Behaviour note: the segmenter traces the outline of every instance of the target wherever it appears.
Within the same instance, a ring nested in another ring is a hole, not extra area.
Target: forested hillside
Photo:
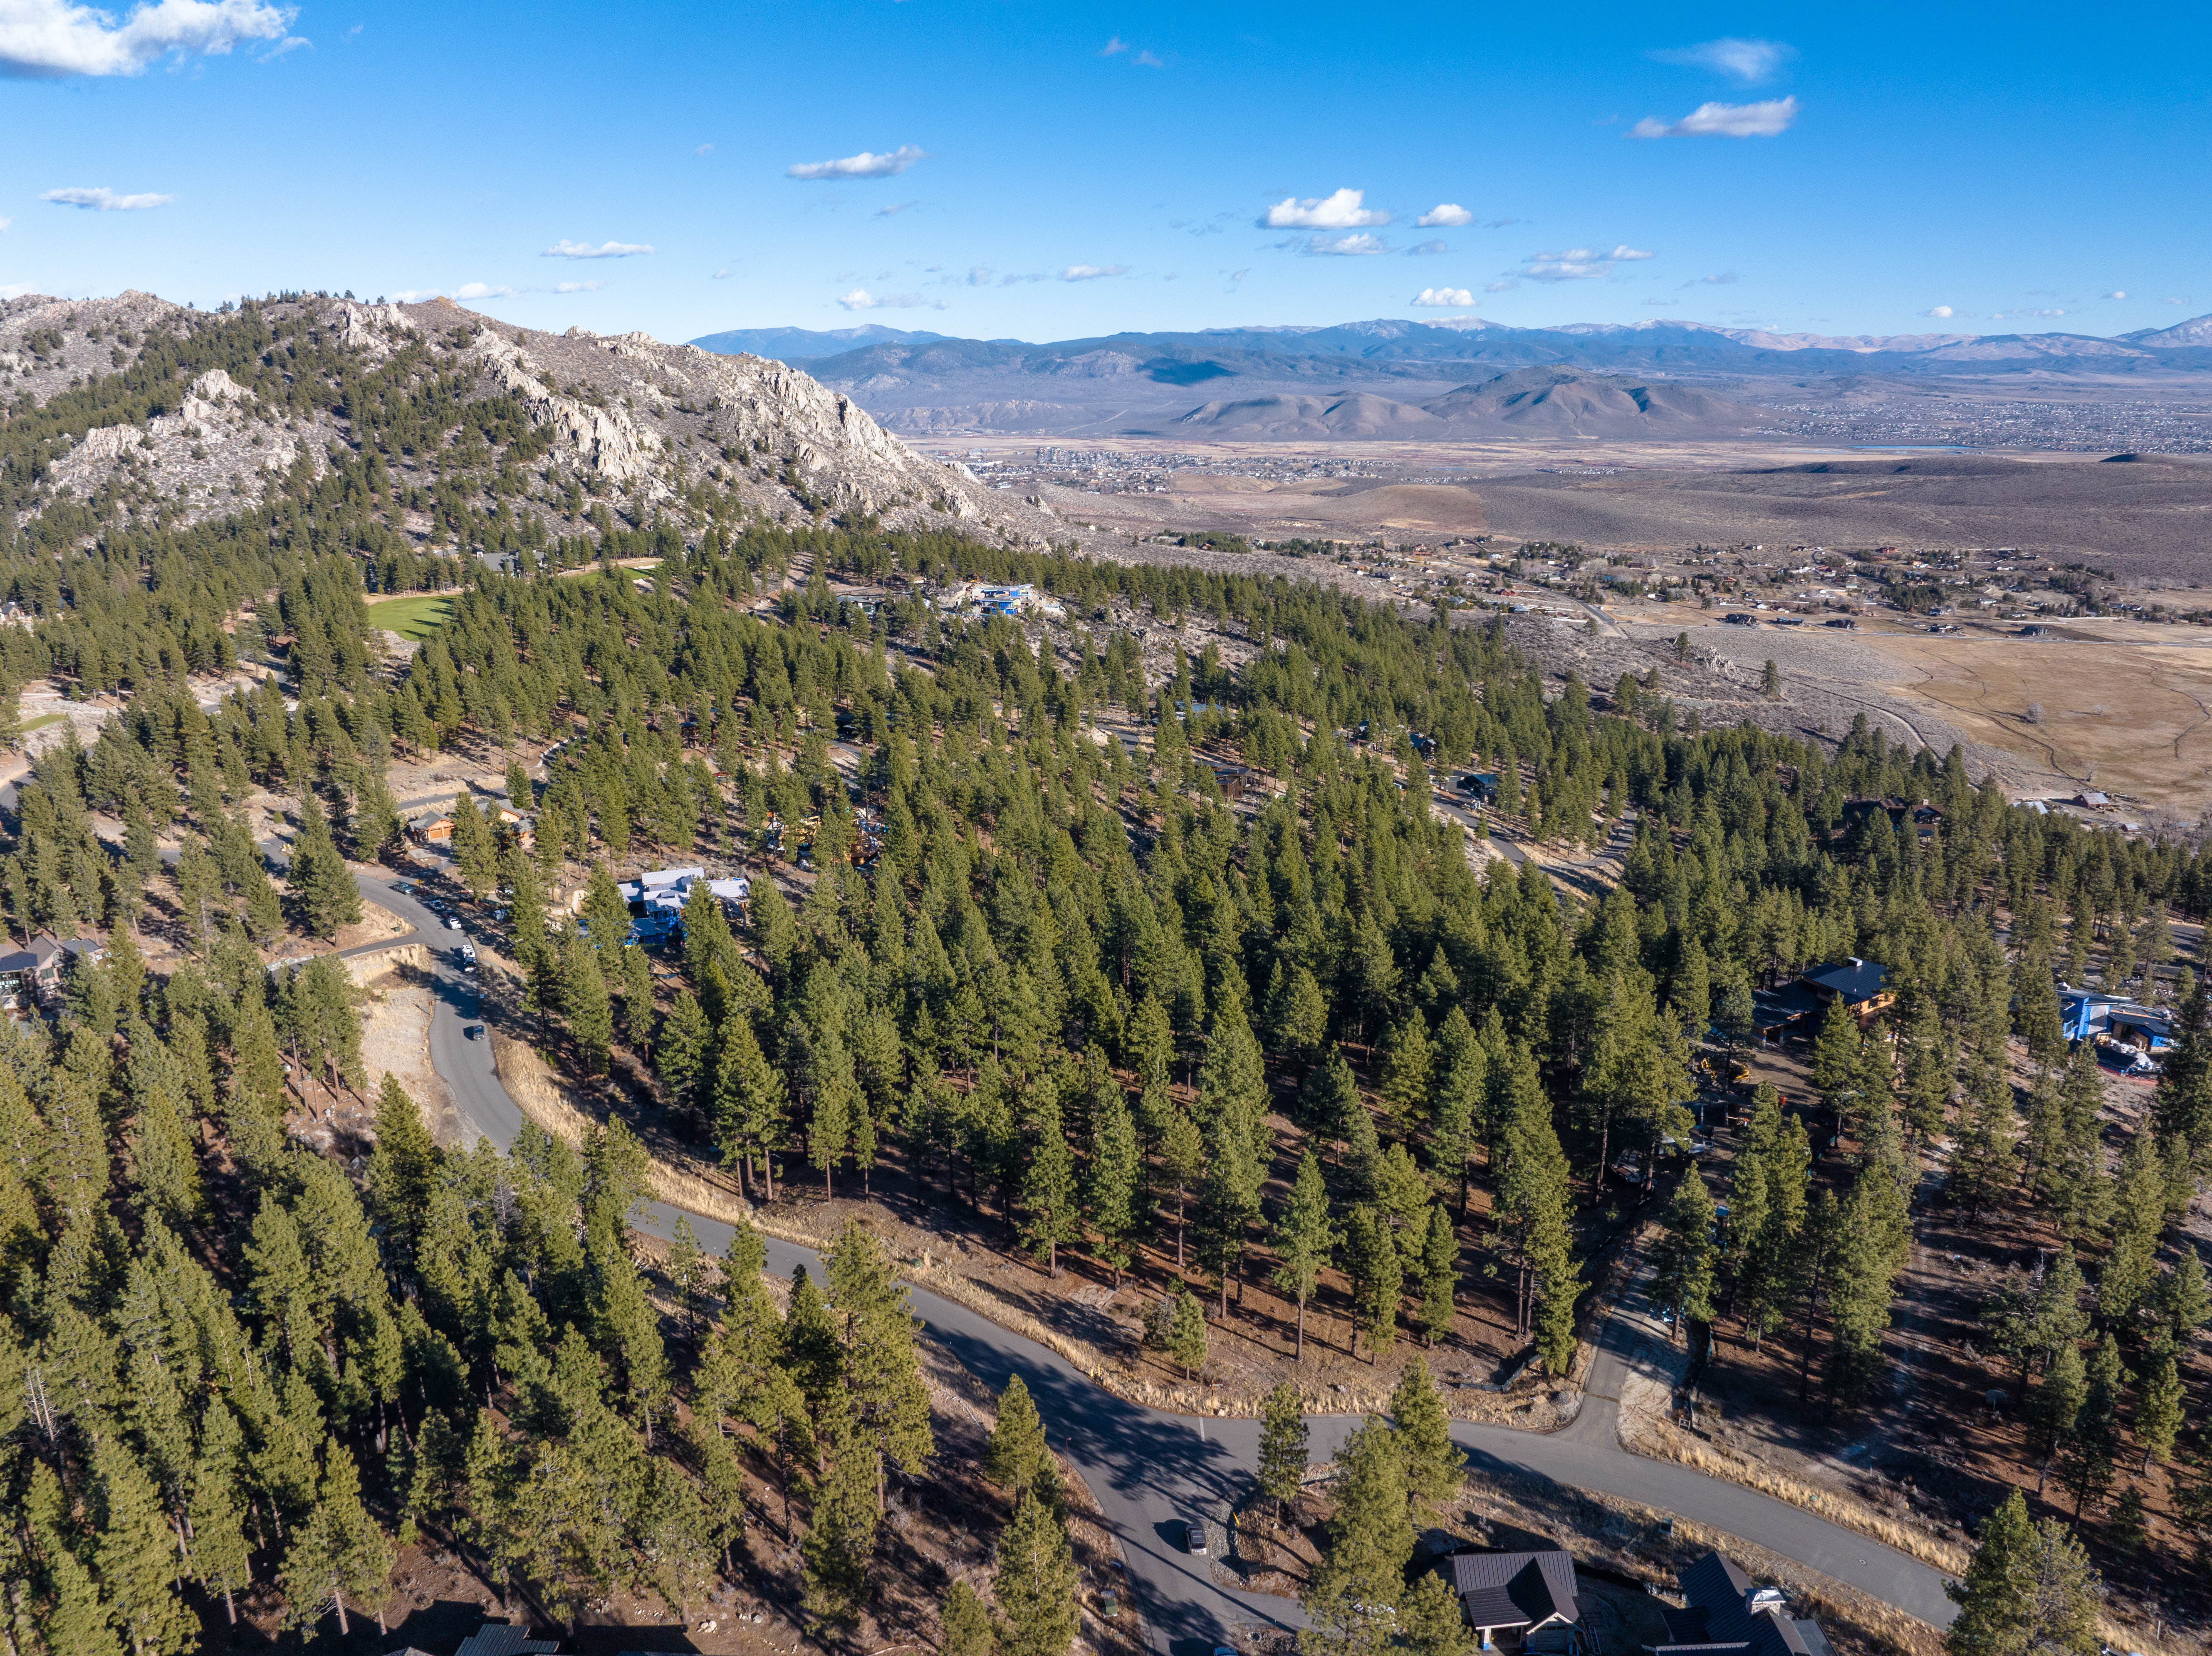
[[[356,913],[349,872],[399,840],[388,766],[443,751],[500,761],[538,831],[528,851],[465,802],[453,858],[463,886],[500,901],[537,1040],[587,1081],[635,1058],[674,1130],[710,1142],[763,1206],[802,1177],[831,1192],[894,1162],[946,1209],[984,1210],[1042,1266],[1173,1255],[1184,1283],[1156,1338],[1188,1369],[1248,1277],[1304,1306],[1325,1276],[1346,1286],[1368,1358],[1445,1335],[1471,1283],[1510,1283],[1516,1327],[1553,1374],[1572,1357],[1584,1217],[1626,1199],[1611,1169],[1691,1136],[1692,1061],[1753,1040],[1756,992],[1847,955],[1881,961],[1894,1002],[1819,1025],[1812,1098],[1755,1100],[1720,1255],[1703,1183],[1677,1185],[1656,1283],[1680,1320],[1801,1343],[1808,1379],[1847,1409],[1875,1395],[1923,1156],[1943,1169],[1946,1201],[2022,1214],[2061,1250],[2051,1271],[2008,1283],[1989,1326],[2038,1398],[2038,1439],[2092,1502],[2111,1490],[2119,1447],[2169,1456],[2204,1290],[2195,1250],[2174,1238],[2212,1149],[2212,1033],[2170,928],[2212,902],[2204,852],[2015,810],[1950,756],[1903,752],[1863,726],[1833,742],[1686,728],[1644,683],[1547,685],[1497,625],[1401,613],[1285,582],[1018,552],[829,510],[777,525],[738,483],[694,470],[684,494],[591,494],[589,467],[523,475],[556,452],[526,409],[415,338],[382,353],[285,329],[253,307],[0,422],[0,588],[31,620],[0,631],[0,670],[113,708],[93,741],[56,743],[20,789],[0,871],[13,936],[105,934],[106,959],[76,968],[58,1016],[0,1031],[0,1609],[16,1653],[178,1652],[254,1606],[298,1629],[378,1616],[398,1547],[434,1543],[565,1615],[616,1586],[650,1590],[682,1617],[765,1535],[757,1486],[794,1497],[809,1611],[825,1639],[848,1637],[870,1604],[887,1492],[931,1475],[932,1437],[893,1259],[859,1226],[780,1311],[747,1231],[717,1268],[690,1246],[643,1268],[623,1226],[648,1168],[621,1113],[588,1143],[527,1129],[508,1155],[435,1145],[413,1101],[388,1083],[360,1165],[319,1156],[286,1131],[310,1077],[359,1080],[359,1027],[343,972],[264,969],[278,935],[331,936]],[[57,439],[147,413],[215,367],[268,404],[325,419],[329,443],[246,507],[191,519],[121,483],[91,500],[46,490]],[[1029,1451],[992,1476],[1013,1495],[989,1617],[953,1589],[946,1644],[1057,1656],[1071,1639],[1057,1497]],[[2102,1121],[2094,1057],[2064,1042],[2053,983],[2096,973],[2178,1008],[2179,1040],[2141,1125]],[[1348,1476],[1395,1513],[1316,1587],[1326,1637],[1358,1641],[1347,1604],[1389,1601],[1401,1530],[1457,1475],[1401,1420],[1347,1453]],[[1583,901],[1531,863],[1478,870],[1431,786],[1471,765],[1499,777],[1498,816],[1553,845],[1630,836],[1620,877]],[[667,979],[630,942],[616,875],[697,855],[750,870],[751,900],[734,924],[700,887]],[[449,622],[400,662],[378,648],[368,592],[459,584]],[[963,577],[1036,582],[1066,620],[962,619],[929,600]],[[1128,616],[1237,640],[1150,670]],[[275,798],[293,819],[288,870],[272,880],[244,813]],[[1893,796],[1941,811],[1929,836],[1850,804]],[[1409,1600],[1404,1640],[1444,1656],[1452,1630]],[[149,972],[140,937],[179,939],[172,968]],[[1824,1159],[1807,1137],[1815,1111],[1840,1137]],[[1231,755],[1260,782],[1224,797]]]

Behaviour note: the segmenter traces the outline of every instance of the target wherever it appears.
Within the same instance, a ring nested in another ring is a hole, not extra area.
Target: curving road
[[[1150,1647],[1162,1656],[1207,1656],[1235,1628],[1297,1626],[1304,1620],[1291,1600],[1223,1589],[1180,1544],[1181,1521],[1238,1499],[1249,1487],[1257,1465],[1258,1421],[1191,1418],[1141,1406],[1099,1387],[1060,1358],[969,1309],[918,1288],[909,1288],[913,1307],[933,1336],[995,1391],[1018,1373],[1035,1398],[1054,1446],[1085,1478],[1122,1545],[1133,1604],[1147,1623]],[[1932,1624],[1947,1626],[1954,1613],[1937,1570],[1791,1505],[1674,1464],[1643,1459],[1620,1447],[1616,1429],[1619,1392],[1644,1313],[1635,1299],[1606,1325],[1579,1415],[1570,1428],[1548,1436],[1496,1425],[1456,1422],[1453,1435],[1476,1470],[1519,1474],[1620,1496],[1757,1543]],[[506,1150],[522,1119],[495,1073],[489,1040],[468,1040],[461,1031],[477,1018],[477,992],[453,954],[459,937],[399,882],[357,874],[362,897],[411,923],[416,931],[352,953],[420,940],[432,949],[435,1001],[429,1036],[431,1059],[470,1131]],[[633,1215],[637,1229],[665,1240],[678,1216],[687,1216],[702,1247],[719,1256],[728,1245],[730,1227],[703,1216],[649,1203]],[[1310,1455],[1316,1463],[1331,1458],[1358,1416],[1310,1416]],[[822,1269],[813,1251],[772,1239],[767,1243],[771,1270]]]

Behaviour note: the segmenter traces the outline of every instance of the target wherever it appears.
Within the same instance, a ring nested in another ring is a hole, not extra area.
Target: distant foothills
[[[1948,434],[1963,403],[2047,399],[2051,380],[2067,381],[2066,397],[2148,404],[2201,403],[2212,385],[2212,315],[2112,338],[2081,334],[1833,336],[1776,333],[1672,320],[1516,329],[1474,318],[1117,334],[1048,343],[962,338],[872,325],[821,332],[793,328],[729,331],[691,342],[710,351],[777,357],[853,399],[888,428],[908,437],[996,434],[1073,438],[1130,436],[1267,440],[1471,440],[1503,436],[1726,440],[1814,431],[1893,441],[1897,432]],[[2080,431],[2061,420],[2052,443],[2078,446]]]
[[[2212,369],[2212,313],[2173,325],[2109,337],[2064,332],[1983,334],[1945,332],[1881,336],[1833,336],[1729,328],[1702,323],[1656,319],[1628,324],[1578,323],[1548,328],[1517,328],[1469,316],[1432,321],[1382,318],[1334,325],[1233,326],[1185,331],[1127,332],[1046,343],[1006,338],[981,340],[871,325],[821,331],[793,327],[738,329],[702,336],[690,342],[709,351],[810,363],[817,377],[842,379],[881,365],[923,373],[1074,361],[1100,351],[1192,365],[1208,356],[1346,357],[1440,367],[1453,361],[1508,367],[1547,364],[1600,369],[1801,375],[1818,372],[1920,371],[1950,374],[2002,372],[2008,363],[2023,369],[2105,372]],[[1192,384],[1204,375],[1186,373],[1170,382]]]

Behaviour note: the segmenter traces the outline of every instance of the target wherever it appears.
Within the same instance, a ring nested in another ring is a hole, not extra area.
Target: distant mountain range
[[[882,343],[929,342],[947,337],[927,331],[907,331],[876,325],[865,325],[851,328],[823,331],[792,328],[741,329],[702,337],[689,343],[720,355],[753,355],[791,363],[814,360]]]
[[[1519,329],[1468,317],[1434,322],[1382,318],[1323,326],[1255,326],[1106,336],[1037,343],[1012,339],[977,340],[872,325],[822,332],[795,329],[734,330],[692,341],[708,350],[776,355],[850,396],[886,425],[911,435],[988,433],[1166,434],[1199,426],[1254,435],[1413,435],[1416,428],[1540,425],[1568,412],[1610,433],[1717,433],[1756,422],[1758,401],[1933,393],[1932,380],[2005,383],[2031,374],[2173,382],[2212,372],[2212,316],[2116,337],[2068,333],[1835,336],[1778,333],[1667,320]],[[1499,379],[1525,368],[1635,381],[1589,385],[1569,396],[1564,381],[1496,391]],[[1701,401],[1657,393],[1654,383],[1691,379],[1725,381]],[[1521,400],[1478,409],[1479,393]]]

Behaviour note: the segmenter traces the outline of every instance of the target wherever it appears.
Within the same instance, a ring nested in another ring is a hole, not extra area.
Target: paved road
[[[1059,1357],[963,1307],[915,1288],[911,1301],[933,1337],[995,1391],[1018,1372],[1035,1398],[1054,1446],[1085,1478],[1124,1548],[1133,1604],[1148,1623],[1151,1648],[1164,1656],[1205,1656],[1235,1628],[1303,1624],[1293,1602],[1224,1589],[1179,1543],[1179,1522],[1237,1499],[1249,1488],[1257,1464],[1258,1422],[1187,1417],[1140,1406],[1100,1388]],[[1941,1627],[1954,1615],[1938,1571],[1798,1508],[1678,1465],[1646,1459],[1621,1449],[1616,1437],[1617,1401],[1630,1350],[1654,1325],[1635,1295],[1604,1330],[1580,1416],[1568,1429],[1549,1435],[1462,1422],[1453,1431],[1477,1471],[1510,1471],[1620,1496],[1749,1539]],[[363,897],[410,922],[433,952],[436,997],[430,1034],[431,1059],[470,1131],[507,1149],[520,1124],[520,1113],[495,1076],[489,1040],[466,1040],[461,1030],[477,1019],[476,992],[452,955],[455,934],[399,882],[357,875]],[[718,1255],[728,1246],[729,1226],[660,1204],[645,1204],[634,1215],[637,1228],[665,1240],[684,1216],[704,1247]],[[1331,1458],[1358,1416],[1310,1416],[1311,1459]],[[770,1269],[821,1271],[820,1257],[805,1247],[770,1240]],[[367,947],[417,940],[414,933]]]

